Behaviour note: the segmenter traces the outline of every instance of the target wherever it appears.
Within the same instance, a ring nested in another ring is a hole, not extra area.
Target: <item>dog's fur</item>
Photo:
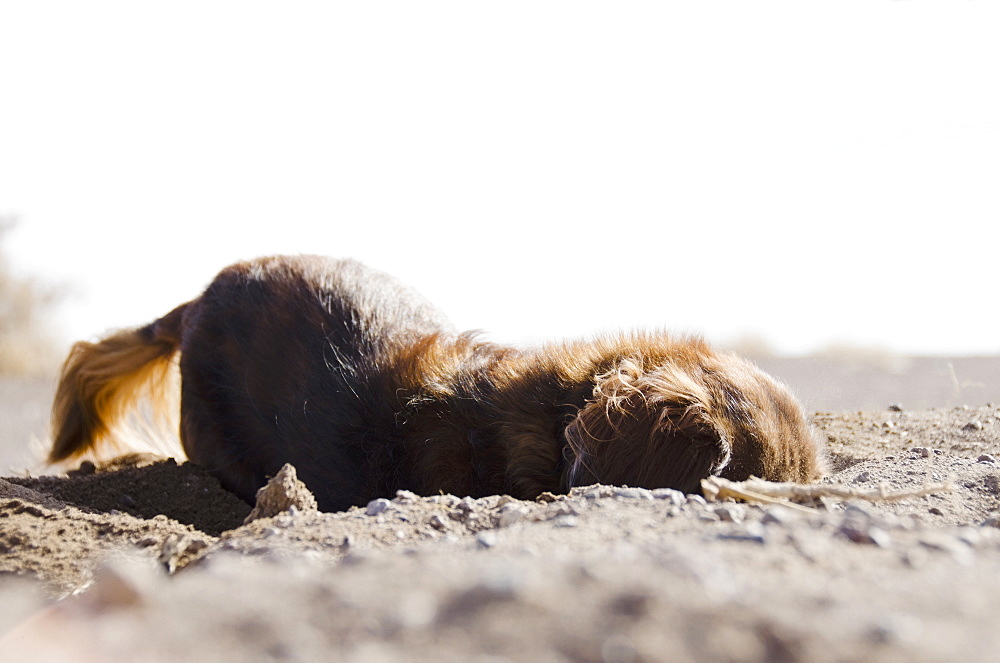
[[[53,409],[54,440],[50,462],[76,457],[114,441],[113,428],[134,407],[141,385],[160,382],[180,350],[181,438],[186,455],[247,501],[285,462],[293,464],[324,510],[341,510],[405,488],[420,494],[449,493],[474,496],[505,493],[526,499],[595,482],[698,491],[701,479],[713,474],[740,481],[752,475],[771,480],[809,481],[819,476],[821,457],[798,404],[784,388],[742,358],[714,352],[701,340],[637,333],[521,350],[480,341],[473,333],[456,334],[436,310],[392,279],[355,262],[312,257],[271,257],[234,265],[221,272],[204,294],[145,327],[117,333],[97,343],[78,343],[65,362]],[[161,390],[152,403],[166,407],[169,397]]]

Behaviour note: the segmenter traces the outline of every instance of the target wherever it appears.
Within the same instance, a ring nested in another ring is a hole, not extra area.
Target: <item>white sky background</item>
[[[57,2],[4,0],[0,6],[0,213],[17,215],[21,224],[6,244],[19,269],[76,290],[58,319],[66,340],[151,321],[194,295],[229,262],[262,254],[308,252],[360,258],[417,287],[463,328],[485,328],[496,341],[527,342],[629,327],[662,327],[725,341],[754,332],[785,353],[806,352],[836,340],[919,353],[1000,353],[997,264],[1000,224],[1000,2],[942,1],[493,2]]]

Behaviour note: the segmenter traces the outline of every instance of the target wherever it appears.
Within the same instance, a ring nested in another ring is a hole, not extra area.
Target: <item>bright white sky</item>
[[[230,2],[59,2],[5,0],[0,6],[0,212],[21,219],[7,247],[21,270],[76,289],[60,320],[67,340],[150,321],[197,293],[228,262],[263,254],[308,252],[360,258],[415,285],[463,328],[485,328],[495,340],[521,342],[633,327],[663,327],[724,341],[759,333],[781,352],[804,352],[837,340],[921,353],[998,353],[1000,344],[997,271],[1000,227],[1000,3],[989,1],[788,0],[677,2]]]

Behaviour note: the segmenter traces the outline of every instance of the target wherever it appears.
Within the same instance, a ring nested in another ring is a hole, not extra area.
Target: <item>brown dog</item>
[[[111,428],[127,416],[143,384],[161,381],[180,350],[182,443],[189,458],[218,477],[225,486],[247,500],[286,462],[293,464],[324,510],[340,510],[406,489],[422,494],[449,493],[476,496],[505,493],[523,499],[597,482],[698,491],[701,479],[714,474],[740,481],[752,475],[771,480],[809,481],[819,475],[819,453],[798,404],[784,388],[745,360],[714,352],[698,339],[674,339],[662,334],[631,334],[585,342],[553,344],[529,352],[482,342],[472,334],[456,334],[436,310],[391,278],[354,262],[312,257],[272,257],[234,265],[221,272],[204,294],[144,328],[119,332],[97,343],[77,343],[65,363],[53,408],[53,462],[81,455],[112,441]],[[163,408],[170,399],[160,395],[153,404]]]

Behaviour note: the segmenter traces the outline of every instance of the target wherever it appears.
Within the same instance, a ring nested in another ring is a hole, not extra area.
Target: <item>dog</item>
[[[63,366],[53,406],[53,464],[114,446],[116,428],[135,408],[145,385],[164,387],[151,396],[152,409],[170,409],[169,372],[180,364],[180,441],[189,460],[210,472],[228,489],[252,504],[256,491],[286,463],[292,463],[324,512],[344,510],[405,489],[423,495],[446,493],[476,497],[503,493],[523,500],[595,483],[700,492],[700,481],[713,474],[734,480],[812,481],[822,473],[822,453],[795,398],[784,387],[746,360],[713,350],[700,339],[657,333],[629,333],[520,349],[483,341],[476,333],[458,333],[433,306],[389,276],[354,261],[311,256],[274,256],[235,264],[223,270],[200,296],[144,327],[120,331],[96,343],[77,342]]]

